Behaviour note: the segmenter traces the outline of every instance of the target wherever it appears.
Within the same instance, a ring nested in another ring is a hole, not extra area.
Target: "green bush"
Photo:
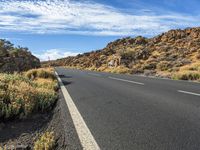
[[[37,93],[36,97],[38,104],[37,110],[39,110],[43,112],[52,108],[55,101],[56,98],[57,100],[57,95],[53,92],[51,90],[41,89],[42,88],[38,89],[38,93]]]
[[[40,112],[38,111],[44,112],[50,110],[53,106],[57,98],[57,94],[56,90],[58,86],[57,80],[38,78],[33,80],[23,75],[17,74],[0,74],[0,119],[6,119],[15,118],[26,117],[32,113],[35,112]]]

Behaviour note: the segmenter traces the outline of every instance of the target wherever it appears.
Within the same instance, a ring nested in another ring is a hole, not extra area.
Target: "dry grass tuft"
[[[194,71],[186,71],[184,72],[179,72],[173,75],[173,79],[180,80],[193,80],[200,81],[200,72]]]
[[[35,79],[39,78],[50,79],[55,80],[56,78],[54,74],[52,73],[52,69],[50,68],[46,69],[33,69],[26,72],[25,71],[25,76],[29,78],[30,79]]]
[[[193,80],[200,81],[200,62],[196,62],[182,67],[180,69],[177,73],[174,73],[173,77],[174,79],[183,80]]]
[[[34,150],[53,150],[53,149],[55,145],[54,133],[52,132],[46,132],[35,142],[34,146]]]
[[[40,69],[38,71],[34,68],[34,72],[48,72],[48,74],[49,78],[43,78],[43,76],[37,76],[37,78],[31,79],[26,76],[28,74],[33,71],[27,71],[26,75],[20,74],[0,74],[0,119],[22,118],[24,118],[34,112],[44,112],[50,110],[55,102],[57,98],[57,93],[56,91],[58,87],[57,82],[55,79],[55,76],[53,72],[48,71]]]
[[[97,69],[97,71],[101,71],[113,73],[119,73],[120,75],[120,73],[124,74],[128,73],[126,74],[131,73],[131,70],[128,68],[124,66],[119,66],[117,67],[109,67],[111,68],[106,67],[102,67]]]

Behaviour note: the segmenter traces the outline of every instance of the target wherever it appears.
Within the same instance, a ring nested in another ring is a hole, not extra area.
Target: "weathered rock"
[[[110,67],[117,67],[120,65],[127,67],[137,73],[144,73],[149,74],[161,71],[169,72],[178,70],[180,67],[200,61],[200,27],[195,28],[188,28],[184,30],[171,30],[167,32],[152,38],[145,38],[140,36],[133,38],[129,37],[117,40],[109,43],[104,49],[83,54],[73,57],[69,57],[50,62],[54,66],[69,66],[78,67],[83,69],[87,69],[92,66],[95,66],[97,69],[105,66]],[[120,63],[116,63],[118,59],[116,59],[111,56],[120,56]],[[49,62],[44,62],[43,65],[48,65],[49,67]]]
[[[13,47],[13,45],[9,42],[4,40],[0,40],[0,72],[10,72],[10,73],[23,71],[28,70],[33,68],[37,68],[40,67],[40,60],[34,56],[29,52],[27,48],[20,48],[22,47],[17,48]]]

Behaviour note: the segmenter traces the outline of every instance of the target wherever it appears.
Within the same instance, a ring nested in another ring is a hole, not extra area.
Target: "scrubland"
[[[56,78],[54,74],[54,70],[49,68],[47,69],[42,68],[40,69],[33,69],[26,72],[16,73],[12,74],[2,73],[0,75],[0,120],[6,124],[7,122],[11,122],[19,120],[25,120],[30,118],[37,113],[39,115],[45,113],[47,114],[51,112],[55,106],[56,102],[58,98],[58,84]],[[33,143],[35,140],[34,149],[37,150],[52,150],[55,144],[54,133],[53,131],[44,131],[38,134],[37,139],[30,139]],[[34,120],[37,122],[37,119]]]

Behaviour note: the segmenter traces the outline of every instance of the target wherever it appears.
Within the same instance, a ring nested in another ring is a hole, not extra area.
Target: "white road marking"
[[[61,90],[63,94],[69,110],[72,119],[77,133],[82,146],[84,150],[100,150],[100,149],[99,145],[98,145],[90,131],[82,117],[73,101],[67,90],[58,75],[56,71],[55,73],[58,79],[61,89]]]
[[[200,84],[200,82],[196,81],[188,80],[177,80],[163,77],[153,76],[146,76],[142,74],[141,75],[133,74],[131,75],[127,74],[127,75],[132,77],[136,76],[137,77],[150,78],[154,79],[167,80],[177,82],[182,82],[189,83],[187,82]]]
[[[144,83],[134,81],[122,79],[121,78],[117,78],[109,76],[108,78],[115,80],[117,80],[131,83],[142,85],[144,85]]]
[[[178,90],[178,92],[188,94],[198,96],[200,96],[200,94],[191,92],[180,90]]]
[[[92,73],[87,73],[90,75],[96,76],[100,77],[101,75],[100,74]]]

